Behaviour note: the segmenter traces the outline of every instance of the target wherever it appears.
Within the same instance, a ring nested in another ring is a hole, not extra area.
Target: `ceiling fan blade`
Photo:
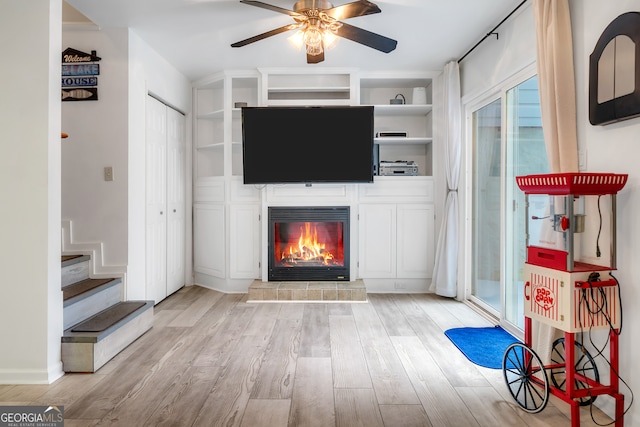
[[[378,6],[368,1],[362,0],[334,7],[325,11],[329,16],[337,20],[346,19],[361,16],[373,14],[382,12],[381,11]]]
[[[280,27],[267,32],[257,35],[235,43],[231,44],[231,47],[241,47],[275,35],[291,30],[299,28],[302,24],[295,23]]]
[[[341,37],[348,39],[386,53],[393,51],[397,45],[397,41],[375,33],[344,23],[342,23],[342,27],[338,28],[336,34]]]
[[[325,58],[324,57],[324,51],[317,55],[311,55],[307,54],[307,63],[312,64],[323,62]]]
[[[247,0],[240,0],[240,2],[250,5],[262,8],[292,16],[300,16],[302,15],[292,10],[286,9],[259,1]]]

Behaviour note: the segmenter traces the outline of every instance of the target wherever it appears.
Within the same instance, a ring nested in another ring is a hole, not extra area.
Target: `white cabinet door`
[[[230,278],[235,279],[256,279],[260,278],[260,270],[259,266],[260,258],[260,224],[259,220],[260,210],[260,206],[253,204],[233,204],[230,208]]]
[[[434,261],[434,208],[432,204],[398,204],[397,209],[397,278],[431,278]]]
[[[411,279],[422,279],[431,277],[434,260],[434,208],[432,204],[364,204],[360,205],[359,224],[359,248],[360,252],[359,265],[359,277],[364,278],[379,279],[388,278]]]
[[[153,299],[156,304],[184,285],[185,251],[185,122],[184,116],[151,97],[147,97],[146,110],[146,246],[146,294],[148,299]]]
[[[166,287],[167,295],[174,293],[184,285],[185,265],[185,183],[186,179],[185,168],[185,117],[171,108],[167,108],[167,177],[166,181],[167,215],[167,253],[166,257],[167,273],[167,280]]]
[[[396,273],[396,206],[392,204],[362,204],[359,209],[359,278],[394,278]]]
[[[225,249],[225,209],[223,204],[196,204],[194,207],[194,239],[194,271],[225,279],[226,275],[225,262],[226,264]]]

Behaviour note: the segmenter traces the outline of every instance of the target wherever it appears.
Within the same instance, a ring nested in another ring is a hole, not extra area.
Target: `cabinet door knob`
[[[160,211],[160,215],[163,215],[163,211]]]
[[[173,209],[173,212],[176,213],[176,209]]]

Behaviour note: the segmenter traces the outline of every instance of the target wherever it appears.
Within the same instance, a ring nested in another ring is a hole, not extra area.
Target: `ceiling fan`
[[[324,61],[324,51],[332,45],[338,37],[345,38],[386,53],[393,51],[396,47],[397,41],[375,33],[342,22],[340,20],[382,12],[378,6],[366,0],[361,0],[334,7],[328,0],[298,0],[291,10],[268,4],[260,1],[242,0],[239,2],[289,15],[295,22],[232,44],[231,47],[241,47],[272,36],[288,31],[296,29],[300,30],[288,39],[298,47],[305,46],[307,57],[307,63],[318,63]]]

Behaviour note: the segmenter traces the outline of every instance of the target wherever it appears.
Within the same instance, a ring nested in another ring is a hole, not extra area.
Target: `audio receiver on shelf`
[[[396,176],[400,175],[409,176],[418,176],[418,165],[413,161],[405,161],[399,160],[397,161],[381,161],[379,165],[379,174],[382,176]]]
[[[387,137],[407,137],[407,132],[401,131],[381,131],[376,134],[376,137],[384,138]]]

